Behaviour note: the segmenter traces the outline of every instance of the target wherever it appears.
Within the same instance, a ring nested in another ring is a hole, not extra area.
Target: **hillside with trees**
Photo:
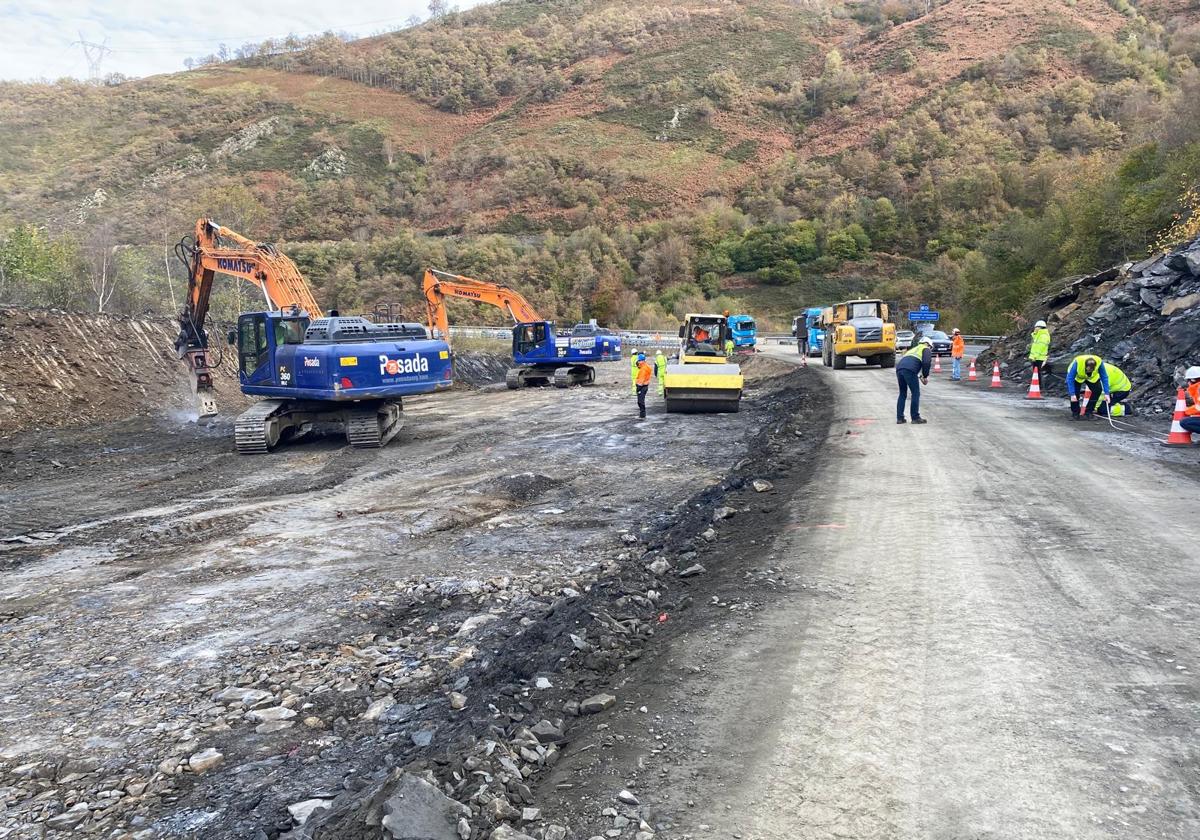
[[[1140,257],[1191,214],[1200,160],[1194,105],[1200,85],[1200,12],[1187,3],[1111,0],[682,0],[646,4],[599,0],[507,0],[459,14],[433,2],[429,20],[394,33],[351,42],[333,35],[253,44],[189,61],[186,73],[107,83],[0,84],[0,302],[102,311],[169,313],[176,307],[183,275],[169,252],[199,216],[210,216],[251,237],[279,243],[301,266],[326,305],[351,310],[397,301],[418,317],[419,273],[429,265],[516,285],[550,316],[566,321],[589,317],[629,327],[665,326],[683,310],[744,308],[782,324],[795,309],[846,294],[875,293],[904,303],[933,302],[972,331],[1002,330],[1013,312],[1050,279]],[[245,293],[229,283],[217,310],[228,317],[242,305]]]

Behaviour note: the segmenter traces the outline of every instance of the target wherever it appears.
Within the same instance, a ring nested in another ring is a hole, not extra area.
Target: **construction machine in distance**
[[[666,406],[669,413],[735,412],[739,410],[744,381],[739,365],[729,362],[724,353],[725,341],[730,337],[726,316],[711,314],[688,314],[679,329],[680,343],[677,360],[667,364],[663,382]]]
[[[424,273],[423,288],[428,314],[428,325],[435,335],[445,339],[449,338],[449,320],[446,299],[453,298],[494,306],[507,312],[514,322],[512,330],[512,352],[515,366],[506,372],[506,384],[509,389],[552,384],[563,389],[572,385],[591,385],[595,380],[594,363],[620,360],[621,341],[619,336],[593,323],[576,325],[572,331],[556,332],[554,323],[541,317],[528,301],[517,291],[509,287],[443,271],[428,269]]]
[[[753,317],[747,314],[727,316],[730,339],[732,340],[735,353],[754,353],[756,345],[756,325]]]
[[[229,332],[228,343],[236,347],[242,393],[262,397],[235,421],[235,444],[241,454],[266,453],[281,442],[296,439],[321,424],[340,424],[350,446],[371,448],[385,445],[402,427],[402,397],[451,388],[453,363],[447,342],[430,339],[424,325],[412,323],[373,323],[360,317],[325,316],[295,264],[272,245],[252,241],[208,219],[198,220],[193,238],[184,238],[175,249],[188,271],[187,299],[179,318],[180,330],[175,349],[187,364],[201,417],[217,414],[205,324],[215,275],[224,274],[250,282],[264,294],[264,310],[240,314],[236,331]]]
[[[824,332],[820,325],[823,309],[819,307],[810,307],[805,309],[804,313],[793,318],[792,333],[797,339],[798,350],[803,352],[807,343],[807,352],[808,356],[817,355],[822,355]],[[807,338],[807,342],[803,339]]]
[[[820,322],[825,334],[822,344],[822,363],[840,371],[845,368],[847,359],[852,356],[863,358],[868,365],[878,365],[883,368],[894,368],[896,361],[896,327],[890,320],[889,306],[883,301],[878,299],[862,299],[839,303],[823,310]]]

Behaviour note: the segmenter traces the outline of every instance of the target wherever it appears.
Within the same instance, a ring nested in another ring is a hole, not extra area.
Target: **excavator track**
[[[572,385],[589,385],[593,383],[595,378],[595,370],[589,366],[583,365],[578,365],[571,367],[558,367],[554,372],[553,384],[559,388],[566,388]]]
[[[254,404],[237,418],[235,425],[235,444],[238,452],[242,454],[264,454],[270,451],[278,442],[280,435],[279,423],[275,415],[285,407],[286,400],[264,400]]]
[[[387,444],[399,431],[403,425],[403,416],[400,402],[391,402],[380,406],[362,410],[347,411],[345,426],[345,432],[348,443],[357,448],[379,448]]]

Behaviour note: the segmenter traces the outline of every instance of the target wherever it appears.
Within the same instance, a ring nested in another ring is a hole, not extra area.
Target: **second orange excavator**
[[[520,293],[510,287],[428,268],[423,279],[429,326],[435,337],[448,341],[450,329],[446,301],[447,297],[494,306],[505,310],[514,321],[512,347],[515,366],[507,372],[506,382],[509,389],[550,384],[563,388],[576,384],[589,386],[595,379],[594,362],[616,361],[621,358],[621,342],[619,336],[593,323],[576,325],[571,331],[557,333],[553,322],[543,319]]]

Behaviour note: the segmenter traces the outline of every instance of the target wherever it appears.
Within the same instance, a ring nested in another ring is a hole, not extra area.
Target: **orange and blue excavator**
[[[357,447],[381,447],[402,428],[402,397],[447,389],[452,386],[452,359],[447,342],[431,339],[424,326],[416,323],[374,323],[362,317],[345,317],[332,310],[325,316],[295,264],[271,244],[254,242],[208,219],[199,219],[192,238],[185,237],[176,247],[176,254],[189,271],[187,295],[175,349],[187,365],[201,417],[217,414],[206,324],[213,283],[219,273],[241,279],[260,289],[265,301],[263,310],[239,314],[237,329],[229,332],[227,342],[237,350],[239,384],[244,394],[264,397],[236,418],[234,443],[241,454],[266,453],[282,442],[296,439],[320,425],[340,424],[350,445]]]
[[[621,360],[621,341],[618,335],[595,324],[577,324],[571,331],[556,332],[554,322],[543,319],[521,293],[509,287],[442,271],[427,269],[424,274],[423,289],[427,307],[428,324],[436,337],[448,339],[450,326],[446,303],[449,298],[490,305],[504,310],[513,319],[512,352],[515,366],[506,372],[506,385],[511,389],[552,383],[561,388],[577,385],[591,385],[595,379],[593,363]]]

